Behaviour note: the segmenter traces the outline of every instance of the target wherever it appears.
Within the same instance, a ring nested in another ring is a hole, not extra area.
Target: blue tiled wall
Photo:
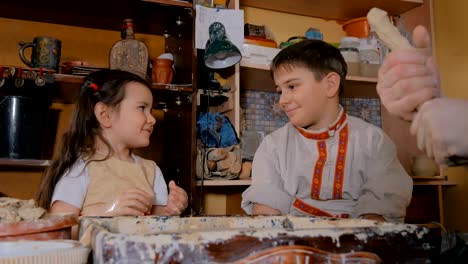
[[[272,93],[248,90],[241,90],[240,101],[240,105],[243,110],[242,115],[243,119],[242,130],[251,130],[261,132],[268,134],[281,127],[289,121],[285,113],[278,106],[279,96],[277,93]]]
[[[240,106],[243,110],[242,115],[242,130],[248,130],[262,132],[267,135],[288,122],[287,116],[283,113],[278,104],[279,96],[277,93],[272,93],[248,90],[241,90]],[[380,104],[380,100],[375,98],[342,98],[340,102],[350,116],[352,115],[360,118],[379,127],[382,127]]]
[[[340,103],[348,114],[362,119],[372,124],[381,128],[382,127],[381,112],[381,104],[379,99],[375,98],[341,98]]]

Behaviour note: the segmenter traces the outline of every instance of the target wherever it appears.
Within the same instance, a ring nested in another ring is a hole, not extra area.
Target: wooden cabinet
[[[0,42],[0,65],[8,65],[23,66],[18,57],[17,45],[19,41],[30,41],[35,35],[50,35],[62,40],[62,62],[72,60],[87,61],[97,66],[108,67],[108,55],[113,43],[120,40],[120,27],[123,19],[130,18],[134,20],[136,37],[147,44],[150,58],[155,58],[163,52],[174,53],[176,73],[172,84],[168,85],[152,84],[154,101],[153,110],[158,118],[149,147],[137,151],[137,154],[149,159],[155,160],[162,170],[167,181],[174,180],[191,195],[195,185],[194,177],[195,147],[195,121],[196,67],[194,49],[194,14],[192,1],[154,0],[139,0],[95,1],[85,0],[74,3],[52,0],[46,4],[39,4],[35,1],[27,0],[20,2],[0,2],[0,21],[3,36]],[[0,191],[7,195],[22,198],[31,198],[37,190],[39,179],[51,155],[46,155],[40,160],[16,160],[0,159]],[[83,77],[61,74],[57,74],[52,92],[53,108],[59,111],[56,126],[57,130],[49,134],[52,142],[44,147],[52,151],[60,142],[61,135],[67,127],[73,107],[73,100],[78,94]]]

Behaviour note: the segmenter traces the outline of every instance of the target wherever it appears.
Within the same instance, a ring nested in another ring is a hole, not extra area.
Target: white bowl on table
[[[45,241],[22,241],[0,242],[0,264],[61,264],[83,264],[87,263],[90,248],[83,246],[80,242],[73,240],[47,240]]]

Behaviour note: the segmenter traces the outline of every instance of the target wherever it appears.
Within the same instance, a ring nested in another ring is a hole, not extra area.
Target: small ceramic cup
[[[436,164],[434,160],[426,156],[421,155],[419,156],[414,156],[412,159],[412,164],[411,169],[414,177],[415,176],[434,176],[436,175],[438,170]]]
[[[157,58],[153,60],[152,81],[156,83],[165,84],[169,84],[172,82],[174,71],[172,66],[173,66],[174,61],[170,59],[161,58]]]

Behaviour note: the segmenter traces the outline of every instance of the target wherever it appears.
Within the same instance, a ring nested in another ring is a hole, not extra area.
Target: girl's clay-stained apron
[[[87,192],[81,213],[83,215],[88,215],[99,210],[104,210],[104,207],[110,205],[118,195],[131,188],[139,188],[154,196],[153,189],[154,177],[155,179],[156,164],[152,161],[139,158],[135,163],[120,160],[116,158],[111,157],[103,161],[95,161],[91,162],[87,165],[89,178],[90,179]]]

